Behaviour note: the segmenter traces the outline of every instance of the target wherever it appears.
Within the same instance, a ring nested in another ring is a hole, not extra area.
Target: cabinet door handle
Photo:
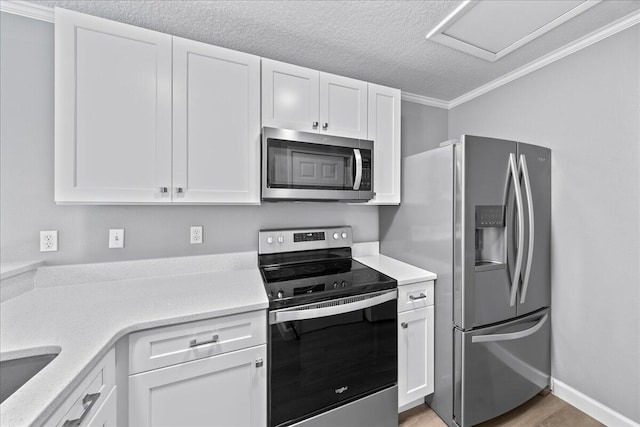
[[[96,393],[94,394],[88,394],[83,398],[82,402],[84,409],[82,413],[79,418],[71,420],[66,420],[63,425],[63,427],[75,427],[80,426],[85,418],[99,398],[101,393]]]
[[[160,193],[163,194],[167,194],[168,192],[168,187],[160,187]]]
[[[176,187],[175,189],[175,193],[178,195],[180,195],[184,194],[184,188],[182,187]]]
[[[263,366],[264,364],[263,358],[258,358],[255,363],[255,366],[258,367],[258,368]]]
[[[423,293],[420,293],[418,297],[411,295],[409,296],[410,300],[415,300],[424,299],[428,297]]]
[[[404,322],[401,323],[402,328],[407,329],[408,327],[408,323]]]
[[[317,129],[319,124],[317,121],[315,121],[312,123],[313,129]]]
[[[195,347],[207,344],[217,343],[219,338],[219,336],[217,335],[213,335],[211,340],[199,342],[195,339],[192,339],[190,342],[189,347]]]
[[[328,124],[329,123],[325,122],[322,127],[323,130],[327,130],[328,128]]]

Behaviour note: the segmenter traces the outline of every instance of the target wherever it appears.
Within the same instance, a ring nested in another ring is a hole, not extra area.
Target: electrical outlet
[[[110,229],[109,232],[109,248],[123,248],[124,246],[124,229]]]
[[[193,244],[199,244],[203,243],[203,227],[201,226],[191,226],[190,229],[190,243]]]
[[[50,231],[40,231],[40,252],[58,251],[58,230],[52,230]]]

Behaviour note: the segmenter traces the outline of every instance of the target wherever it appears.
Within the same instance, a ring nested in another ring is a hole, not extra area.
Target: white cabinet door
[[[60,202],[125,203],[170,202],[169,194],[160,192],[160,187],[171,188],[171,99],[172,73],[171,69],[172,41],[169,35],[61,9],[56,9],[55,42],[55,201]]]
[[[424,308],[408,311],[398,314],[398,384],[399,394],[398,403],[400,407],[427,395],[434,391],[434,348],[433,305]]]
[[[400,192],[401,144],[400,130],[401,122],[401,94],[400,90],[372,84],[368,84],[368,139],[374,140],[374,186],[375,198],[369,203],[378,204],[400,204]]]
[[[368,86],[366,82],[326,73],[320,73],[320,128],[322,133],[362,139],[367,139],[367,106]]]
[[[259,172],[260,140],[260,58],[255,56],[210,45],[176,37],[173,46],[174,93],[173,164],[173,202],[185,203],[260,204],[260,176]]]
[[[313,132],[318,132],[319,114],[319,71],[262,58],[262,126]]]
[[[266,426],[267,384],[267,360],[266,345],[259,346],[129,376],[129,425],[139,427],[183,426],[256,427]]]
[[[102,405],[94,416],[87,422],[87,427],[117,427],[117,388],[115,385],[112,390]]]

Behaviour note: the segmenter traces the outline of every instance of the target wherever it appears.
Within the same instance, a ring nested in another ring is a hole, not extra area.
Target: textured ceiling
[[[425,39],[425,35],[458,5],[459,1],[432,0],[428,1],[33,1],[46,6],[58,6],[175,35],[311,68],[398,88],[403,91],[449,101],[495,79],[640,8],[640,0],[607,0],[497,61],[491,63]]]

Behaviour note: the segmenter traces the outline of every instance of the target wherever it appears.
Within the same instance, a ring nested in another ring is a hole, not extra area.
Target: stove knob
[[[284,243],[284,237],[282,236],[278,236],[277,239],[278,243],[280,243],[280,244]]]
[[[273,244],[274,240],[275,239],[271,236],[268,236],[266,240],[268,244]]]
[[[339,235],[336,231],[333,235],[334,240],[337,240],[339,237]]]
[[[281,290],[277,292],[277,297],[278,299],[282,299],[284,296],[284,292]]]
[[[273,299],[273,292],[269,292],[268,295],[269,298],[272,299]]]
[[[342,232],[341,237],[343,238],[341,239],[345,239],[347,238],[347,234],[346,232]]]
[[[341,287],[346,287],[346,281],[342,281],[341,283]]]

